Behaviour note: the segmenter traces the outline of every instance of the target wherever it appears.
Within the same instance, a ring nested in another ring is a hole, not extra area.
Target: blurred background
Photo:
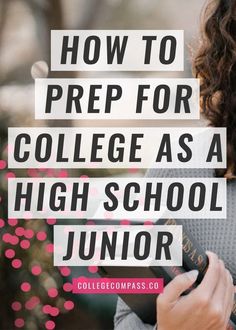
[[[7,127],[12,126],[106,126],[176,126],[179,122],[150,121],[124,121],[95,122],[91,121],[35,121],[34,116],[34,78],[47,77],[158,77],[191,77],[191,56],[198,44],[199,19],[204,0],[75,0],[0,0],[0,302],[0,330],[22,329],[103,330],[113,329],[113,318],[116,306],[116,296],[110,295],[72,295],[71,290],[71,278],[77,276],[97,276],[95,267],[63,267],[59,268],[53,267],[53,259],[52,228],[55,223],[79,223],[75,220],[59,220],[55,219],[35,220],[7,219],[7,181],[9,177],[22,176],[28,177],[48,176],[61,177],[86,175],[90,176],[139,175],[144,174],[131,169],[126,171],[106,170],[75,170],[71,171],[61,170],[33,169],[13,171],[7,169],[7,153],[12,152],[11,147],[7,145]],[[50,29],[183,29],[185,33],[185,71],[167,73],[147,72],[114,72],[110,73],[102,72],[50,72]],[[181,125],[196,126],[201,125],[201,121],[181,122]],[[90,223],[85,219],[83,223]]]

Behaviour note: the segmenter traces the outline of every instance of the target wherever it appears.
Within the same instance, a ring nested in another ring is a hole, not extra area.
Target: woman
[[[221,171],[191,169],[165,170],[149,170],[148,177],[206,177],[223,176],[228,178],[227,187],[227,220],[185,220],[184,225],[196,238],[205,250],[215,251],[208,252],[209,260],[209,268],[203,280],[199,286],[186,296],[180,295],[196,281],[197,271],[192,271],[178,276],[166,286],[163,294],[159,295],[156,306],[157,314],[157,324],[154,329],[163,330],[226,330],[234,300],[234,284],[236,284],[236,258],[235,254],[236,248],[235,240],[236,236],[236,219],[234,219],[236,212],[236,180],[234,180],[236,173],[236,0],[212,0],[207,6],[204,17],[202,44],[194,62],[195,76],[201,79],[201,106],[206,118],[212,127],[227,127],[228,155],[228,169]],[[153,329],[151,325],[144,324],[126,305],[123,301],[119,298],[115,318],[115,330],[142,329]]]

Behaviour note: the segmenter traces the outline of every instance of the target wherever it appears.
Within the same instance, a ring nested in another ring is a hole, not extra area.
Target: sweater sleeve
[[[118,298],[116,312],[114,319],[114,330],[157,330],[157,325],[153,326],[145,323],[126,305],[121,298]]]

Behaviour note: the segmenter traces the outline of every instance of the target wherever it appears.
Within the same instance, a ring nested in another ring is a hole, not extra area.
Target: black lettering
[[[76,134],[75,144],[74,157],[73,161],[76,162],[85,162],[85,158],[81,158],[80,156],[81,142],[81,134]]]
[[[156,36],[144,36],[143,35],[142,40],[146,41],[146,45],[145,54],[144,64],[150,64],[151,54],[152,46],[152,42],[158,39],[157,38]]]
[[[23,184],[24,183],[18,182],[16,185],[16,189],[15,202],[14,211],[20,211],[20,208],[22,199],[25,199],[25,206],[24,210],[26,211],[30,211],[30,209],[32,198],[32,194],[33,184],[32,182],[28,182],[26,185],[26,192],[24,193],[22,192]]]
[[[123,161],[124,153],[124,148],[120,147],[118,147],[116,148],[117,154],[116,158],[114,155],[115,143],[116,140],[119,140],[119,143],[125,143],[125,139],[124,135],[120,134],[113,134],[110,139],[110,141],[108,151],[108,157],[109,161],[113,162],[113,163],[117,162],[121,162]]]
[[[204,184],[199,182],[195,182],[190,188],[189,197],[189,207],[191,211],[200,211],[204,207],[206,192],[206,188]],[[199,187],[199,200],[197,205],[194,204],[196,195],[196,191]]]
[[[181,135],[179,140],[179,144],[182,149],[186,152],[186,156],[184,158],[183,153],[179,153],[177,154],[179,161],[185,163],[191,160],[192,156],[192,151],[185,142],[186,139],[188,142],[192,142],[193,140],[193,138],[191,134],[186,133],[186,134]]]
[[[149,232],[143,231],[141,232],[140,232],[136,235],[134,247],[134,257],[138,260],[144,260],[148,258],[150,251],[151,240],[151,236]],[[144,251],[142,255],[141,256],[140,251],[141,241],[141,240],[143,236],[145,240],[144,247]]]
[[[185,113],[190,113],[190,109],[189,100],[191,98],[192,94],[192,87],[187,85],[177,85],[177,86],[176,102],[175,113],[180,113],[181,105],[183,103]],[[185,90],[185,95],[183,95],[183,93]]]
[[[91,157],[91,162],[102,162],[102,158],[98,158],[97,155],[97,151],[102,149],[102,145],[100,145],[98,144],[98,140],[105,137],[105,134],[93,134],[92,144]]]
[[[162,252],[163,249],[165,254],[165,259],[167,260],[171,260],[170,247],[173,241],[173,235],[169,232],[159,232],[158,235],[158,242],[156,251],[156,255],[155,259],[158,260],[162,259],[161,258]],[[164,240],[165,238],[166,242],[164,244]]]
[[[128,36],[124,36],[122,40],[122,44],[120,46],[120,36],[115,36],[115,38],[112,45],[112,38],[111,36],[107,36],[107,60],[108,64],[113,64],[114,58],[116,53],[117,59],[117,64],[122,64],[127,44],[128,38]]]
[[[45,113],[51,113],[51,109],[52,103],[53,101],[57,101],[62,98],[63,91],[62,87],[58,85],[48,85],[47,91],[46,106]],[[55,95],[54,93],[55,91]]]
[[[153,108],[156,113],[165,113],[168,109],[170,101],[170,87],[167,85],[161,85],[157,86],[154,93]],[[163,100],[163,104],[161,108],[160,103],[160,94],[163,89],[164,95]]]
[[[31,143],[31,139],[30,135],[23,133],[18,135],[17,135],[15,140],[14,151],[14,158],[16,162],[20,162],[21,163],[27,161],[29,157],[29,153],[28,151],[24,151],[23,156],[20,156],[20,152],[22,148],[22,145],[21,147],[22,140],[25,140],[25,144],[29,144]]]
[[[67,252],[65,256],[63,256],[63,260],[65,260],[66,261],[71,259],[73,251],[74,234],[74,233],[75,232],[69,232],[68,237],[68,239]]]
[[[45,189],[45,183],[41,182],[39,184],[39,190],[37,202],[37,211],[42,211],[43,209],[43,204]]]
[[[64,211],[65,209],[65,196],[59,196],[56,198],[57,194],[57,191],[60,190],[60,192],[66,192],[66,186],[65,184],[61,182],[56,182],[58,183],[53,184],[51,188],[50,198],[49,201],[50,209],[53,211]],[[59,202],[56,206],[56,200]]]
[[[152,191],[152,183],[148,182],[146,186],[146,193],[145,198],[144,211],[150,211],[151,203],[152,198],[155,202],[154,209],[155,211],[159,211],[160,209],[161,198],[162,188],[162,183],[157,183],[156,188],[156,190],[153,194]]]
[[[116,247],[117,241],[117,232],[113,232],[112,235],[112,239],[110,243],[109,237],[107,232],[103,232],[102,237],[101,253],[100,258],[101,260],[105,260],[106,256],[106,249],[108,252],[111,260],[114,260],[115,258]]]
[[[67,62],[67,56],[70,51],[72,53],[71,60],[71,64],[76,64],[78,53],[79,38],[78,36],[74,36],[73,39],[73,43],[72,47],[69,47],[69,36],[63,36],[63,42],[61,56],[61,64],[66,64]]]
[[[66,109],[66,113],[71,113],[72,111],[72,106],[74,102],[76,113],[80,113],[82,112],[80,103],[80,99],[82,98],[84,92],[82,86],[78,85],[69,85],[68,88],[68,95]]]
[[[85,40],[84,49],[84,54],[83,58],[85,63],[91,65],[97,63],[98,59],[99,59],[101,44],[100,38],[96,36],[90,36]],[[91,44],[93,43],[94,45],[94,51],[91,57],[90,56]]]
[[[134,182],[130,182],[125,186],[124,193],[124,209],[127,211],[133,211],[137,209],[139,204],[138,200],[134,200],[132,204],[130,204],[131,191],[132,187],[134,189],[134,193],[140,193],[140,188],[139,184]]]
[[[144,90],[146,89],[150,89],[150,85],[139,85],[138,88],[137,102],[136,109],[136,113],[142,113],[142,105],[143,101],[149,100],[147,96],[144,96]]]
[[[81,232],[80,236],[79,249],[79,258],[83,260],[91,260],[94,255],[95,250],[96,236],[96,232],[91,232],[89,246],[89,250],[86,256],[85,253],[85,246],[87,245],[86,242],[86,235],[88,235],[88,233],[86,232]]]
[[[223,160],[222,150],[221,143],[221,135],[219,134],[214,134],[210,147],[210,149],[207,158],[206,162],[212,162],[212,158],[215,157],[217,158],[217,162],[222,162]]]
[[[166,36],[161,40],[160,47],[160,54],[159,58],[161,63],[165,65],[170,65],[174,61],[176,56],[176,52],[177,42],[175,37],[173,36]],[[170,48],[169,57],[166,58],[166,55],[167,43],[170,43]]]
[[[86,211],[87,209],[88,198],[89,190],[89,183],[87,182],[83,183],[83,191],[80,193],[78,193],[79,189],[79,182],[78,184],[77,182],[73,184],[72,198],[71,205],[71,211],[76,211],[77,209],[77,203],[78,199],[82,199],[80,211]]]
[[[170,139],[170,134],[163,134],[163,136],[157,156],[156,161],[157,162],[161,162],[162,158],[165,156],[167,160],[167,162],[172,162],[171,144]],[[166,148],[166,152],[165,150]]]
[[[222,211],[222,207],[218,206],[217,205],[217,201],[218,187],[218,183],[216,182],[215,181],[212,185],[212,196],[211,200],[210,211]]]
[[[45,134],[41,134],[37,137],[35,149],[35,157],[36,161],[41,162],[39,163],[47,162],[50,158],[52,150],[52,138],[50,134],[44,133]],[[45,141],[45,153],[46,154],[42,155],[43,145],[43,141]]]
[[[102,88],[102,85],[91,85],[90,88],[90,93],[88,105],[88,113],[99,113],[99,109],[95,109],[94,107],[94,103],[95,101],[100,99],[100,97],[95,94],[97,90]]]
[[[129,237],[130,233],[128,232],[124,232],[124,235],[122,249],[122,253],[121,260],[126,260],[127,258],[128,253],[129,241]]]
[[[130,153],[129,162],[140,162],[143,160],[140,158],[136,157],[136,152],[141,149],[141,145],[139,144],[137,144],[137,140],[144,137],[144,134],[132,134],[131,138]]]
[[[108,85],[107,90],[106,100],[105,109],[105,113],[110,113],[111,111],[111,105],[113,101],[116,101],[120,99],[122,95],[122,88],[118,85]],[[113,96],[113,91],[117,91],[116,92]]]
[[[58,137],[58,145],[57,156],[56,161],[59,162],[67,162],[69,161],[68,157],[63,157],[64,145],[65,135],[63,134],[59,134]]]
[[[167,198],[167,206],[168,210],[173,211],[177,211],[181,208],[183,203],[184,189],[183,185],[180,183],[176,182],[174,183],[173,183],[169,186]],[[174,196],[174,192],[177,188],[177,199],[175,207],[173,204]]]
[[[113,204],[109,205],[109,202],[104,202],[104,209],[107,211],[114,211],[118,206],[118,202],[117,198],[111,191],[111,189],[114,189],[115,191],[119,190],[119,185],[117,183],[113,182],[109,183],[108,183],[105,188],[105,193],[108,198],[113,202],[111,203]]]

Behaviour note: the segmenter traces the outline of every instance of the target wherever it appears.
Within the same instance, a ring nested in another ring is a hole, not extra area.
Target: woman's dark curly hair
[[[207,4],[204,14],[204,18],[201,45],[195,58],[193,67],[195,76],[200,78],[201,92],[201,108],[206,117],[209,121],[211,126],[220,127],[227,127],[228,156],[228,169],[216,173],[220,176],[231,173],[230,175],[236,176],[236,0],[213,0]]]

